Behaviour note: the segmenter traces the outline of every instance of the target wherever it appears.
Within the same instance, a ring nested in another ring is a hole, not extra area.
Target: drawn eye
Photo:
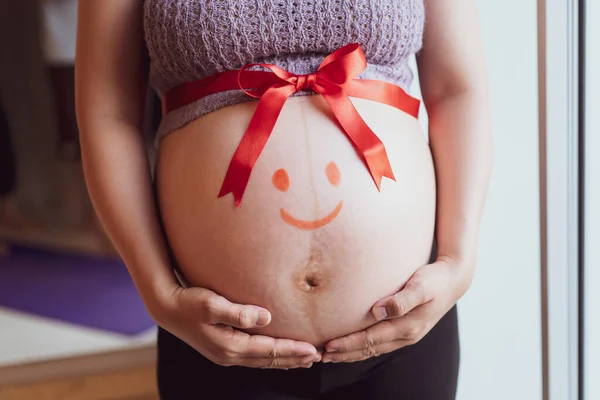
[[[284,169],[279,169],[273,174],[272,181],[272,182],[275,188],[282,192],[286,192],[289,188],[290,184],[289,177],[287,171]]]
[[[326,175],[330,183],[334,186],[338,186],[340,183],[341,177],[340,172],[335,162],[331,162],[327,164],[326,169]]]

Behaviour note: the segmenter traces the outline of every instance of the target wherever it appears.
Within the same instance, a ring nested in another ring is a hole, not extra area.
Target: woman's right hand
[[[270,312],[259,306],[235,304],[212,291],[204,288],[185,288],[177,286],[162,298],[158,310],[152,313],[155,320],[159,325],[185,342],[214,363],[224,366],[241,366],[259,368],[289,369],[302,367],[309,368],[313,362],[321,361],[321,355],[314,346],[308,343],[285,339],[274,338],[262,335],[252,335],[240,330],[267,326],[271,319]]]

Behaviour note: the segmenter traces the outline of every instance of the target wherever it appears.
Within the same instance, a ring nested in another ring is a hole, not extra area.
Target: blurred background
[[[600,105],[600,31],[590,21],[600,22],[599,3],[571,0],[478,0],[490,81],[495,150],[494,170],[482,227],[478,271],[470,291],[459,303],[462,359],[458,400],[599,400],[600,394],[600,337],[600,315],[594,305],[600,305],[600,262],[593,246],[600,242],[600,121],[594,107]],[[156,399],[153,364],[155,328],[137,294],[128,273],[97,222],[86,192],[81,167],[74,109],[73,82],[77,0],[0,0],[0,400],[25,399]],[[149,90],[145,130],[151,161],[154,155],[152,140],[160,116],[157,97]],[[426,129],[427,117],[425,109],[420,119]],[[417,78],[412,93],[420,97]]]
[[[109,357],[117,368],[124,368],[130,363],[151,366],[155,328],[135,290],[127,272],[97,221],[86,190],[81,165],[74,102],[74,66],[77,19],[77,0],[1,0],[0,8],[0,385],[31,383],[41,379],[52,379],[75,372],[103,370]],[[149,90],[147,135],[149,153],[153,155],[152,136],[158,114],[156,98]],[[54,393],[52,399],[75,398],[96,399],[109,397],[110,385],[103,384],[97,394],[66,392]],[[0,398],[45,398],[39,393],[26,394],[6,392],[0,389]],[[153,390],[151,368],[143,371],[148,377],[146,386]],[[61,365],[55,362],[67,359],[71,361]]]

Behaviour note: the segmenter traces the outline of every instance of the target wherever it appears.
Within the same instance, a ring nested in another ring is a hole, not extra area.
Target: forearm
[[[145,96],[147,89],[148,62],[143,39],[143,0],[80,1],[78,8],[78,24],[76,62],[76,107],[85,177],[91,199],[99,218],[125,263],[147,308],[156,319],[156,313],[161,311],[169,291],[177,288],[175,275],[170,265],[152,194],[150,170],[141,128],[143,119]]]
[[[488,186],[492,161],[492,142],[487,93],[482,90],[473,89],[440,98],[436,103],[428,104],[429,126],[429,135],[436,172],[437,186],[437,208],[436,235],[438,250],[438,257],[447,257],[460,261],[464,265],[474,267],[480,223]]]
[[[155,293],[177,282],[169,263],[164,240],[160,227],[152,192],[149,164],[142,135],[136,127],[129,124],[108,119],[82,125],[81,140],[83,164],[88,189],[97,214],[107,232],[124,261],[144,301],[151,306]]]

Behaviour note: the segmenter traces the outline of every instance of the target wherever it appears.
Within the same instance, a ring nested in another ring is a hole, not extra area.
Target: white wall
[[[600,3],[588,1],[587,36],[587,77],[586,86],[587,96],[586,119],[586,139],[585,172],[586,176],[585,211],[585,286],[584,290],[585,300],[584,310],[585,314],[585,341],[584,368],[585,400],[600,399],[600,333],[600,254],[596,248],[600,243],[600,117],[598,113],[600,106],[600,45],[600,24]],[[591,21],[595,22],[594,26]]]
[[[536,0],[478,0],[487,62],[490,88],[495,151],[494,166],[486,211],[483,219],[477,275],[470,290],[459,303],[459,312],[461,343],[461,363],[458,400],[542,400],[540,257],[538,115],[537,14]],[[418,96],[418,81],[413,92]],[[422,124],[427,125],[425,117]]]

